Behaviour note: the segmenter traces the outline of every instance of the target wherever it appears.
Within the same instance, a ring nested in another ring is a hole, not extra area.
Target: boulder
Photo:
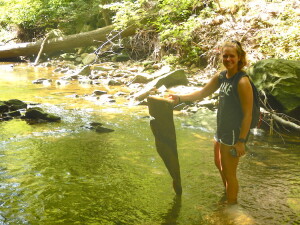
[[[34,108],[30,108],[26,111],[25,116],[25,118],[30,119],[43,119],[45,116],[45,112],[43,111],[44,110],[38,107],[32,107]]]
[[[13,117],[17,117],[21,116],[21,112],[19,111],[10,111],[12,112],[8,112],[8,116]]]
[[[13,111],[21,109],[25,109],[27,108],[27,104],[24,102],[20,100],[16,99],[12,99],[10,100],[4,102],[4,103],[9,106],[10,111]]]
[[[156,87],[158,88],[162,86],[164,86],[167,88],[173,87],[179,85],[186,85],[188,84],[188,80],[184,71],[185,70],[178,70],[171,72],[158,78],[157,79]]]
[[[4,113],[9,111],[9,108],[7,104],[4,103],[6,102],[0,101],[0,114]]]
[[[87,76],[91,75],[91,70],[90,66],[84,66],[78,73],[77,75],[82,75]]]
[[[143,89],[134,95],[134,97],[135,99],[140,101],[147,97],[148,97],[152,90],[156,88],[160,88],[161,86],[165,86],[166,88],[170,88],[179,85],[186,85],[188,84],[188,80],[184,71],[185,70],[178,70],[171,72],[159,77],[158,77],[147,84],[144,89]]]
[[[146,75],[142,74],[138,74],[132,79],[131,83],[144,83],[144,84],[149,82],[149,77]]]
[[[43,111],[44,110],[38,107],[32,107],[34,108],[29,108],[26,112],[24,118],[27,119],[39,120],[40,119],[45,120],[51,122],[60,121],[61,119],[61,118],[53,114],[47,113]]]
[[[248,69],[248,73],[258,89],[263,90],[267,93],[268,98],[272,99],[271,106],[273,108],[288,114],[292,114],[300,116],[300,104],[299,106],[300,98],[300,61],[296,61],[280,59],[267,59],[258,62]]]
[[[97,59],[97,55],[93,53],[90,53],[92,54],[88,54],[87,57],[86,55],[82,61],[84,65],[88,65],[96,61]]]
[[[107,85],[112,86],[117,86],[122,85],[122,81],[120,80],[116,80],[110,79],[108,80],[107,81]]]

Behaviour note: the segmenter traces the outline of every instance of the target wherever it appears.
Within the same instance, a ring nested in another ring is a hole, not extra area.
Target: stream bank
[[[198,89],[204,86],[214,74],[219,73],[218,69],[201,69],[194,67],[172,66],[152,61],[144,61],[140,62],[127,60],[120,62],[103,62],[94,54],[89,54],[85,53],[81,55],[64,54],[65,60],[54,60],[39,64],[36,68],[46,68],[52,71],[52,77],[50,78],[39,76],[31,82],[38,87],[53,85],[57,87],[62,87],[71,86],[75,83],[82,87],[82,91],[75,91],[67,97],[75,99],[85,99],[93,102],[98,105],[117,107],[129,107],[141,105],[147,105],[146,97],[152,95],[162,97],[166,97],[171,93],[185,94]],[[253,65],[247,68],[247,72],[258,88],[260,92],[260,104],[262,117],[261,128],[272,133],[276,132],[281,133],[299,135],[300,131],[299,104],[300,94],[298,89],[300,77],[300,63],[296,61],[270,59],[260,61]],[[207,108],[212,111],[216,111],[218,92],[200,102],[186,102],[174,107],[174,110],[183,113],[194,113],[203,108]],[[85,92],[81,92],[87,88],[91,89],[89,93]],[[8,65],[9,69],[14,70],[14,65]]]

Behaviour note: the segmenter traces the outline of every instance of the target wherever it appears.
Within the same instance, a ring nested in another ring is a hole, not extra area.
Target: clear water
[[[149,126],[148,112],[146,106],[130,107],[122,107],[119,103],[103,105],[83,98],[72,98],[71,94],[90,94],[101,87],[79,85],[75,82],[65,86],[32,84],[32,80],[43,77],[55,79],[61,75],[52,73],[52,68],[34,68],[23,65],[16,65],[12,68],[9,64],[1,64],[0,69],[0,101],[15,98],[30,102],[41,103],[45,110],[56,113],[62,117],[61,123],[47,123],[30,125],[19,119],[0,123],[0,224],[114,224],[143,224],[147,225],[168,224],[190,225],[195,224],[213,225],[240,224],[300,224],[300,163],[299,136],[284,137],[285,143],[280,137],[263,134],[251,137],[248,154],[241,161],[238,171],[240,188],[238,208],[228,209],[218,202],[223,196],[222,183],[213,162],[212,142],[215,124],[215,114],[205,110],[193,115],[175,114],[175,120],[179,157],[181,167],[183,194],[181,198],[176,198],[171,183],[171,179],[154,146],[154,139]],[[90,122],[102,122],[107,127],[116,130],[111,133],[100,134],[82,127]],[[118,90],[111,89],[112,94]]]

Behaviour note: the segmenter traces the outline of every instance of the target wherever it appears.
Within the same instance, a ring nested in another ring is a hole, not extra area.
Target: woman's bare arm
[[[218,76],[220,75],[216,74],[202,89],[196,91],[189,94],[181,95],[178,98],[178,95],[172,95],[171,93],[170,97],[174,100],[175,105],[179,103],[179,101],[193,101],[200,100],[200,102],[204,98],[210,95],[216,91],[219,87],[220,86],[219,83]]]
[[[246,139],[249,131],[252,119],[253,98],[253,91],[248,77],[244,77],[242,78],[241,78],[238,84],[238,92],[241,106],[243,114],[243,120],[242,118],[241,128],[240,132],[239,139]],[[245,153],[245,143],[238,141],[234,146],[237,151],[237,154],[239,157],[244,155]]]
[[[252,119],[253,98],[253,92],[251,84],[248,77],[244,77],[242,78],[241,78],[238,84],[238,92],[241,106],[243,114],[243,119],[241,125],[240,137],[239,138],[245,139],[247,136],[248,132],[249,132]]]

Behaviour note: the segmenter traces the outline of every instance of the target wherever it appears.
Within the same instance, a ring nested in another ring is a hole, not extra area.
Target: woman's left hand
[[[234,146],[234,147],[236,150],[237,156],[240,157],[245,155],[246,154],[245,147],[245,143],[239,142],[237,142]]]
[[[180,97],[177,95],[173,94],[169,94],[168,98],[174,101],[174,103],[172,104],[176,105],[180,103]]]

